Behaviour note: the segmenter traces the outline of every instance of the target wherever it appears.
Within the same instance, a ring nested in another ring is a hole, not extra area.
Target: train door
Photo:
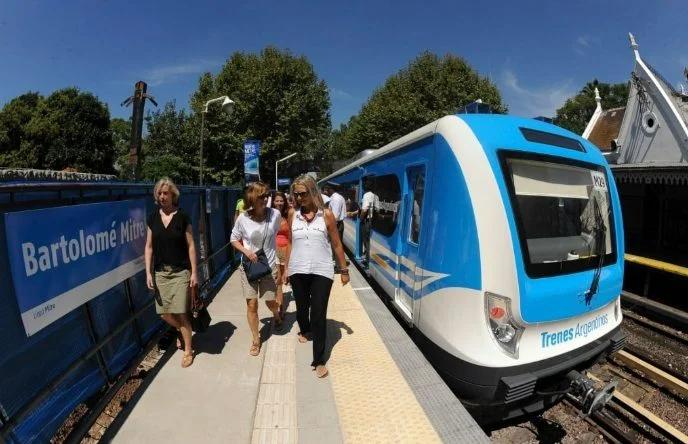
[[[421,220],[425,190],[425,165],[409,167],[406,172],[405,196],[403,208],[401,240],[397,264],[398,286],[395,297],[395,301],[400,310],[410,323],[417,321],[418,307],[418,301],[420,296],[422,277],[422,260],[420,254],[421,228]]]

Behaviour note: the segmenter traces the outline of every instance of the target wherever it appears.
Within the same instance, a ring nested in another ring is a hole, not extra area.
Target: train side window
[[[359,209],[358,200],[358,183],[346,183],[342,185],[342,195],[345,199],[347,216],[350,217],[355,218],[355,215],[352,213],[357,213]]]
[[[414,184],[413,199],[411,218],[411,224],[409,236],[409,240],[415,244],[419,244],[421,225],[424,190],[424,173],[419,173]]]
[[[396,228],[398,216],[398,211],[401,198],[401,190],[399,181],[396,175],[373,176],[372,185],[372,191],[377,197],[377,203],[373,213],[372,229],[377,232],[385,236],[391,236],[394,232]]]

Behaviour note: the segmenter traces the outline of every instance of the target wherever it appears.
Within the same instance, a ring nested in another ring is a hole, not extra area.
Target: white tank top
[[[316,274],[330,279],[334,279],[334,264],[332,258],[332,252],[323,211],[319,209],[312,221],[308,223],[298,210],[295,210],[291,228],[292,247],[288,265],[288,272],[289,276],[296,274]]]

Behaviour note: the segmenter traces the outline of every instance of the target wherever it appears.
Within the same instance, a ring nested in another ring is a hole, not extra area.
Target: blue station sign
[[[15,293],[26,333],[30,336],[66,314],[144,269],[144,253],[146,238],[146,201],[141,199],[70,206],[6,213],[5,222],[8,254]]]
[[[244,142],[244,170],[246,183],[247,182],[258,180],[260,176],[259,169],[259,159],[261,143],[260,140],[249,139]]]

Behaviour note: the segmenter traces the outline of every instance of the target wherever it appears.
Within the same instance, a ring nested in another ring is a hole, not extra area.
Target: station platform
[[[271,315],[263,303],[260,307],[261,332],[264,342],[259,357],[249,356],[251,338],[238,273],[233,274],[216,296],[209,308],[213,320],[208,331],[194,336],[194,347],[197,354],[193,365],[185,369],[181,367],[181,352],[177,351],[160,367],[156,376],[140,395],[134,398],[108,430],[103,439],[117,443],[254,443],[487,442],[488,438],[428,363],[387,308],[353,266],[350,285],[342,286],[336,275],[328,307],[328,377],[318,380],[309,364],[312,358],[312,343],[298,343],[294,301],[290,301],[282,331],[273,331],[271,323]]]

